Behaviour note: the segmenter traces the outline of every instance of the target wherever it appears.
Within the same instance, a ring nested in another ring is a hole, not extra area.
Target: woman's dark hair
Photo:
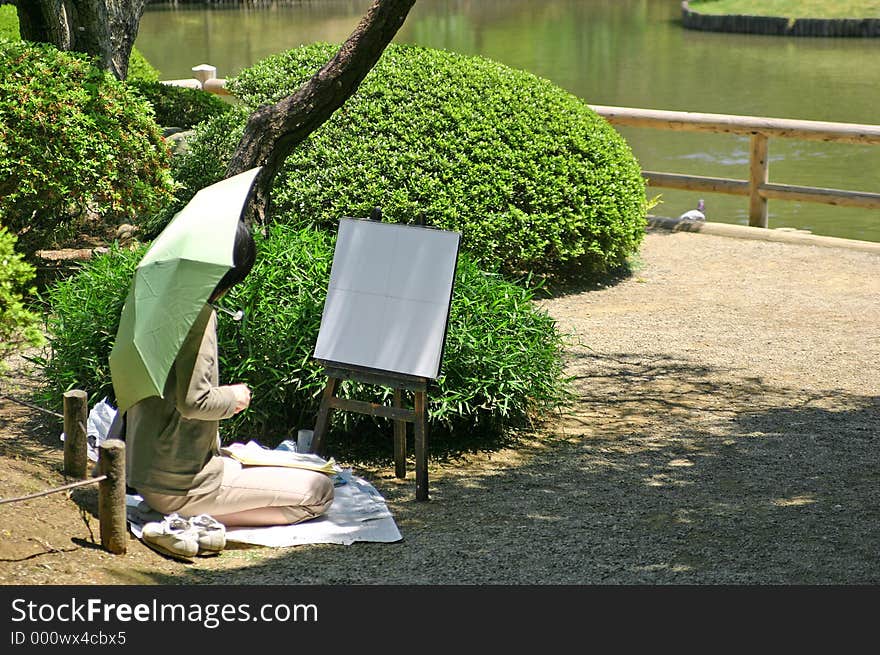
[[[255,261],[256,255],[255,243],[250,230],[244,221],[238,221],[233,248],[233,265],[220,280],[209,298],[207,302],[213,302],[224,293],[243,280],[250,271]]]

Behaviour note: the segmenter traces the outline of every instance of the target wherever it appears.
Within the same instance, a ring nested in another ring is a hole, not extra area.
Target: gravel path
[[[431,464],[431,502],[415,503],[413,478],[398,482],[389,468],[357,469],[386,495],[404,538],[400,543],[238,550],[188,566],[166,561],[134,540],[130,553],[120,560],[88,548],[64,556],[71,576],[87,565],[97,581],[203,584],[757,584],[875,584],[880,582],[880,322],[880,254],[680,232],[658,231],[647,234],[634,275],[606,287],[573,292],[542,302],[571,340],[570,367],[577,400],[570,413],[556,418],[517,448]],[[52,573],[55,583],[70,583],[61,564]],[[71,557],[92,558],[96,561],[71,567]]]
[[[469,456],[460,461],[432,466],[431,503],[415,503],[411,480],[397,483],[386,469],[364,473],[385,493],[405,540],[395,545],[358,544],[347,548],[323,547],[285,552],[246,570],[249,582],[468,584],[514,584],[877,583],[880,579],[880,377],[880,256],[871,253],[658,230],[647,235],[635,275],[614,285],[561,296],[543,303],[572,341],[570,368],[579,399],[572,413],[548,424],[548,432],[514,451]],[[193,575],[204,582],[233,581],[226,574]]]

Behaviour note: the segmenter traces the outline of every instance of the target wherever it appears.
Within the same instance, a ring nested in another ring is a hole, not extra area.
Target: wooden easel
[[[407,423],[414,423],[414,445],[416,465],[416,501],[428,501],[427,439],[426,396],[430,380],[426,378],[370,369],[343,364],[318,360],[324,367],[328,380],[323,392],[313,436],[312,451],[318,454],[322,454],[331,408],[388,418],[394,422],[394,446],[395,476],[402,479],[406,477],[406,445]],[[393,406],[345,398],[336,395],[339,383],[344,380],[353,380],[362,383],[390,387],[394,390]],[[402,401],[404,391],[413,392],[413,409],[404,408]]]
[[[322,454],[331,409],[337,409],[392,419],[394,426],[394,446],[395,476],[402,479],[406,477],[406,446],[407,424],[413,422],[416,478],[416,501],[425,501],[429,500],[428,485],[427,452],[428,431],[427,416],[427,390],[433,378],[389,371],[316,358],[323,366],[328,379],[321,400],[313,436],[312,452]],[[389,406],[352,399],[343,398],[337,395],[338,384],[344,380],[351,380],[367,384],[393,388],[393,405]],[[368,220],[381,223],[382,215],[381,207],[373,207]],[[403,407],[403,395],[406,390],[413,393],[413,409]],[[421,211],[414,222],[416,226],[427,227],[425,214]],[[458,241],[456,241],[456,259],[458,252]]]

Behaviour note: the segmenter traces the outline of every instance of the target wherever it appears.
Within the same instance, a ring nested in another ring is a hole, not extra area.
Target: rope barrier
[[[52,411],[13,397],[5,394],[0,395],[0,397],[4,398],[16,403],[32,408],[59,418],[64,418],[63,414]]]
[[[99,475],[40,492],[14,498],[0,499],[0,505],[34,499],[50,494],[107,481],[107,484],[100,484],[98,491],[98,511],[101,535],[101,545],[112,554],[125,554],[128,537],[126,510],[125,442],[111,438],[104,441],[99,447],[98,470]],[[75,478],[87,478],[87,421],[88,397],[86,391],[72,390],[64,393],[64,414],[59,414],[2,393],[1,397],[63,419],[65,431],[64,473]]]
[[[40,492],[20,497],[5,499],[0,499],[0,505],[15,502],[33,499],[54,493],[92,484],[100,482],[107,479],[108,475],[101,475],[96,477],[68,484],[61,487],[55,488]]]

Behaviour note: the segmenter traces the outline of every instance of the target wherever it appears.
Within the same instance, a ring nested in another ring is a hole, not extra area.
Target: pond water
[[[481,55],[547,78],[591,104],[872,124],[880,123],[880,39],[793,38],[696,32],[681,28],[679,0],[418,0],[395,41]],[[228,77],[273,53],[315,41],[341,42],[350,34],[371,0],[304,0],[300,2],[248,8],[234,6],[222,9],[153,7],[144,14],[135,46],[159,69],[164,79],[191,77],[191,67],[204,62],[216,66],[220,77]],[[770,139],[770,182],[880,192],[880,147],[778,139]],[[748,177],[749,137],[665,131],[645,128],[618,128],[630,144],[643,169],[743,179]],[[831,236],[880,241],[880,211],[775,200],[769,202],[769,227],[793,227]],[[747,225],[748,198],[706,193],[706,212],[710,220]],[[698,193],[648,187],[648,197],[660,196],[661,202],[652,213],[674,217],[696,205]]]

